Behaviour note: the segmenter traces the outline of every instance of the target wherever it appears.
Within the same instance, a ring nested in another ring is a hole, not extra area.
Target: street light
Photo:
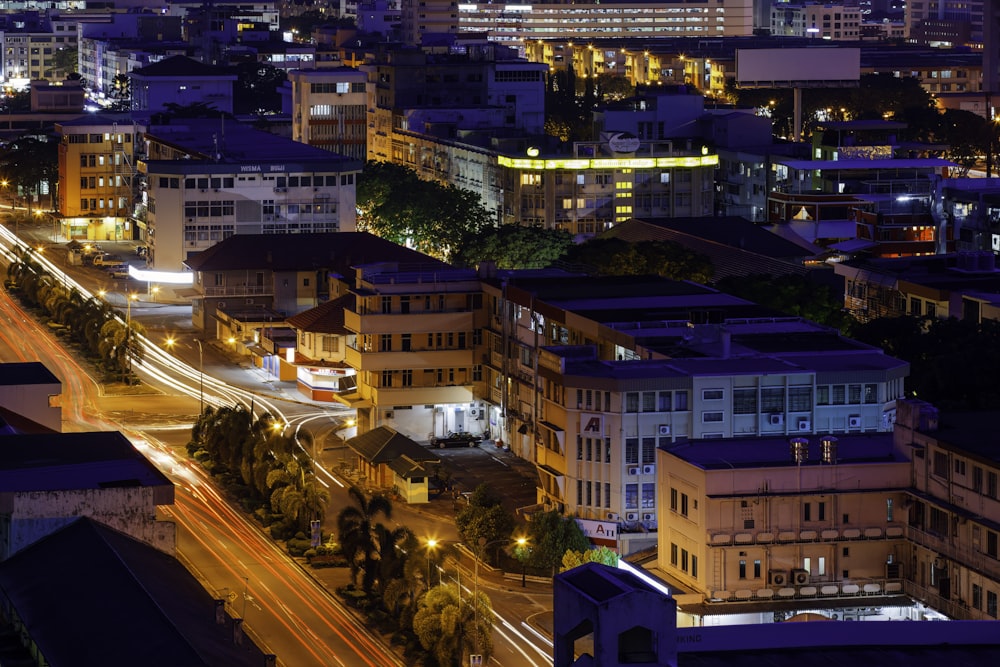
[[[131,305],[132,301],[138,299],[138,295],[134,293],[126,293],[127,308],[126,327],[126,351],[128,362],[128,373],[131,374],[132,368],[132,353],[130,345],[131,343]]]
[[[439,543],[435,538],[428,538],[426,544],[427,550],[427,554],[426,558],[427,562],[427,574],[426,585],[428,591],[430,587],[431,563],[431,559],[430,554],[432,550],[436,548]]]
[[[522,566],[522,588],[526,587],[526,557],[523,556],[520,558]],[[521,550],[528,549],[528,541],[526,537],[517,538],[516,543]]]
[[[508,543],[513,541],[509,538],[498,539],[487,542],[486,537],[480,537],[478,541],[479,549],[475,556],[474,587],[473,605],[474,609],[474,617],[475,649],[477,656],[479,653],[479,636],[478,613],[478,579],[479,563],[483,553],[486,548],[494,544]],[[515,539],[518,544],[523,546],[527,544],[527,539],[523,537]]]

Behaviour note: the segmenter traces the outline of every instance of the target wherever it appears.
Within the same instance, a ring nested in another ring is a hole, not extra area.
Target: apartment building
[[[355,230],[355,180],[362,163],[231,121],[206,119],[189,119],[150,127],[145,134],[145,156],[138,165],[146,183],[142,201],[149,249],[148,263],[158,270],[179,271],[184,260],[235,234],[293,234]]]
[[[331,69],[317,70],[299,69],[289,72],[290,93],[293,140],[330,151],[362,162],[367,159],[367,74],[356,69],[347,67],[339,67]]]
[[[857,4],[837,3],[806,3],[802,4],[780,3],[771,6],[770,21],[771,36],[782,36],[805,37],[812,39],[854,41],[860,40],[861,11]]]
[[[967,46],[977,50],[983,50],[984,44],[986,7],[992,3],[985,0],[939,0],[923,2],[907,2],[905,6],[905,19],[908,41],[935,46]]]
[[[993,445],[997,413],[938,414],[932,406],[915,400],[909,408],[916,416],[900,422],[896,437],[912,461],[911,487],[903,505],[906,510],[906,533],[909,549],[902,562],[905,578],[905,591],[910,595],[924,600],[953,618],[979,620],[997,620],[1000,595],[1000,487],[1000,459]]]
[[[63,79],[68,71],[57,71],[56,54],[60,51],[77,49],[76,20],[71,16],[60,17],[56,12],[23,11],[19,13],[6,14],[0,17],[0,52],[2,56],[2,79],[6,85],[16,88],[26,87],[31,81]]]
[[[444,0],[429,2],[402,2],[402,26],[404,40],[411,44],[420,44],[421,35],[429,33],[470,33],[485,34],[490,41],[506,43],[521,49],[530,41],[549,38],[577,40],[601,38],[650,38],[672,36],[712,38],[751,35],[753,31],[753,0],[722,0],[711,7],[685,2],[666,1],[649,3],[629,2],[610,4],[566,4],[553,2],[527,5],[512,3],[450,3]]]
[[[184,55],[175,55],[128,72],[132,90],[132,110],[146,115],[167,110],[168,103],[183,106],[199,103],[207,105],[221,113],[233,114],[233,86],[238,77],[228,69],[204,64]]]
[[[132,216],[136,193],[135,172],[142,149],[141,136],[146,127],[132,121],[128,115],[95,114],[81,116],[73,120],[56,123],[55,130],[60,137],[58,152],[59,189],[57,206],[62,235],[74,239],[107,240],[126,240],[142,238],[139,225]]]
[[[700,286],[645,278],[595,279],[535,276],[483,278],[484,308],[489,315],[482,341],[490,356],[475,392],[489,403],[489,421],[496,436],[505,441],[518,456],[535,463],[539,476],[538,503],[587,519],[619,525],[619,546],[625,554],[654,543],[658,509],[656,448],[674,442],[721,437],[748,438],[791,434],[888,432],[892,427],[895,400],[901,396],[908,365],[817,325],[792,318],[773,318],[751,303]]]
[[[858,597],[868,598],[855,606],[882,606],[887,596],[903,594],[902,572],[898,569],[906,554],[906,489],[910,480],[910,463],[902,453],[895,451],[892,432],[863,436],[810,435],[746,440],[709,440],[664,446],[658,453],[660,520],[658,535],[658,568],[682,584],[688,606],[706,605],[705,615],[714,615],[712,607],[749,614],[773,616],[776,602],[809,599],[828,600]]]
[[[346,362],[357,371],[358,398],[352,405],[358,409],[358,432],[362,433],[381,426],[388,426],[418,441],[453,431],[483,432],[486,428],[486,411],[473,393],[473,384],[481,381],[482,365],[475,355],[483,333],[474,323],[483,299],[475,270],[456,269],[432,261],[408,264],[381,262],[356,266],[355,283],[351,289],[355,302],[354,309],[344,309],[344,326],[347,332]]]

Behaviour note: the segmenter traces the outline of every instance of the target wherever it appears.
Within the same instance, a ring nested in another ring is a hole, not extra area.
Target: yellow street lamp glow
[[[229,337],[226,341],[230,344],[234,344],[236,341],[237,340],[233,337]]]

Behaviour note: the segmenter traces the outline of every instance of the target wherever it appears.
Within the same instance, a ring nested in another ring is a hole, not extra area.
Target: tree
[[[527,525],[528,540],[532,546],[531,561],[537,567],[552,571],[554,575],[557,568],[562,562],[564,554],[569,550],[583,552],[590,548],[589,541],[574,518],[564,516],[556,510],[533,513]]]
[[[0,155],[0,175],[23,196],[28,197],[29,214],[32,193],[40,192],[42,183],[46,181],[54,192],[58,179],[58,150],[59,142],[53,137],[46,134],[32,134],[18,137],[9,143]]]
[[[597,75],[595,83],[595,96],[602,101],[613,101],[625,99],[634,95],[636,91],[629,79],[623,76],[605,72]]]
[[[110,97],[112,101],[110,109],[112,111],[121,112],[130,111],[132,104],[132,93],[131,80],[127,74],[120,73],[115,75],[110,93]]]
[[[633,243],[615,237],[603,237],[590,240],[580,245],[571,247],[564,259],[569,262],[585,264],[601,275],[657,275],[676,280],[690,280],[701,283],[709,282],[713,272],[712,264],[708,258],[677,243],[666,241],[652,241]]]
[[[462,266],[474,267],[485,261],[493,261],[499,269],[545,268],[563,256],[573,245],[573,240],[570,234],[563,230],[552,230],[536,226],[504,225],[499,228],[464,237],[451,258],[452,263]]]
[[[843,296],[824,284],[818,283],[806,276],[798,275],[775,276],[758,274],[756,275],[727,277],[714,285],[721,291],[744,298],[760,305],[777,310],[788,315],[801,317],[839,330],[847,336],[856,322],[845,309]]]
[[[422,179],[412,169],[392,163],[369,161],[358,180],[356,195],[356,204],[358,211],[357,228],[440,259],[448,259],[458,246],[460,240],[477,234],[493,225],[493,216],[484,208],[477,194],[453,186]]]
[[[78,49],[75,47],[63,46],[58,48],[53,55],[52,64],[53,62],[53,76],[57,78],[60,74],[64,77],[71,73],[76,73],[78,70]]]
[[[488,543],[507,539],[512,533],[514,526],[514,516],[503,507],[502,500],[486,483],[478,485],[471,495],[469,505],[460,510],[456,517],[456,524],[459,534],[466,543],[476,549],[481,539]]]
[[[562,562],[560,572],[564,572],[571,569],[590,562],[602,563],[609,566],[617,567],[619,557],[617,553],[605,546],[601,546],[593,549],[587,549],[583,551],[567,550],[562,557]]]
[[[347,490],[357,505],[344,507],[337,516],[338,533],[343,552],[351,568],[352,582],[357,583],[357,574],[362,573],[362,590],[369,594],[374,591],[378,578],[378,562],[381,557],[381,548],[382,544],[377,528],[376,518],[381,515],[387,519],[391,517],[392,505],[390,500],[384,496],[377,494],[369,498],[357,487],[352,486]]]
[[[430,589],[420,600],[413,621],[413,629],[423,647],[431,652],[440,667],[449,667],[468,663],[467,657],[474,649],[483,656],[483,663],[487,664],[493,651],[492,630],[492,608],[489,598],[481,591],[471,599],[463,600],[457,585],[445,584]]]
[[[254,60],[237,64],[235,68],[237,79],[234,87],[233,108],[235,114],[258,114],[279,113],[282,108],[280,88],[287,80],[286,72],[271,65]]]

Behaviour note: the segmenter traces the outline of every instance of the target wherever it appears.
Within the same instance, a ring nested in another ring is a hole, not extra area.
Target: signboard
[[[816,87],[843,86],[850,83],[856,86],[860,76],[860,48],[823,46],[817,47],[761,49],[736,49],[736,79],[738,87]]]
[[[315,548],[321,545],[321,522],[318,520],[313,520],[310,522],[311,530],[311,546]]]
[[[585,437],[602,437],[604,433],[603,426],[603,415],[595,413],[581,413],[580,418],[580,434]]]
[[[601,546],[605,546],[616,549],[618,545],[617,532],[618,524],[614,522],[580,519],[575,519],[585,535],[594,545]]]
[[[470,667],[482,667],[483,663],[483,656],[480,654],[470,654]]]
[[[602,138],[607,144],[612,153],[633,153],[639,149],[641,144],[640,139],[631,134],[626,132],[612,132],[608,133],[602,133]]]

